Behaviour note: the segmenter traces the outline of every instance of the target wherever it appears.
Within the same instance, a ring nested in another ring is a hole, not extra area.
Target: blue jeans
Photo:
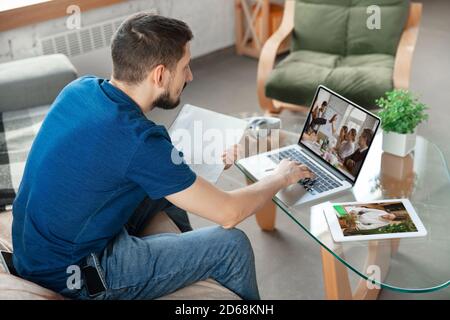
[[[201,280],[212,278],[244,299],[255,300],[260,298],[257,286],[253,250],[245,233],[238,229],[227,229],[217,226],[204,228],[192,231],[186,213],[164,199],[153,201],[146,197],[122,231],[108,245],[101,254],[92,254],[86,258],[87,264],[96,268],[107,288],[107,290],[92,299],[153,299],[163,296]],[[136,235],[154,215],[164,210],[184,233],[178,234],[168,233],[146,236],[141,238]],[[72,299],[90,299],[86,288],[83,284],[80,290],[65,289],[60,293]]]

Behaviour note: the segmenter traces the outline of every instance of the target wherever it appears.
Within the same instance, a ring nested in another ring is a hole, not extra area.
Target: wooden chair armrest
[[[408,89],[409,87],[411,68],[414,51],[418,35],[422,9],[422,3],[411,3],[409,15],[405,29],[402,34],[397,50],[395,60],[393,78],[394,88],[399,89]]]
[[[257,81],[257,93],[260,105],[264,109],[269,111],[273,110],[273,105],[271,100],[265,96],[264,87],[268,77],[273,68],[278,50],[281,44],[292,32],[294,27],[295,0],[286,0],[284,8],[283,18],[280,26],[265,43],[261,51],[258,64]]]

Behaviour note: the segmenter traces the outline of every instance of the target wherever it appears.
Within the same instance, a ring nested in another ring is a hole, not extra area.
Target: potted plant
[[[428,119],[428,115],[424,112],[427,108],[425,104],[421,103],[412,93],[407,90],[396,89],[385,93],[385,97],[376,100],[377,105],[382,109],[378,114],[381,119],[381,126],[383,130],[383,151],[402,157],[410,153],[415,148],[416,135],[415,128],[423,121]]]

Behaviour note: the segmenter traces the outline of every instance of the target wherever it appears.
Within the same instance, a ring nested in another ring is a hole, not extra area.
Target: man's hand
[[[287,160],[283,160],[272,174],[268,175],[252,185],[231,191],[223,191],[202,178],[198,175],[196,180],[191,186],[184,190],[170,195],[166,197],[171,203],[191,213],[198,215],[221,225],[225,228],[231,228],[235,226],[250,215],[256,212],[280,190],[305,178],[312,178],[313,174],[305,166],[293,161]]]
[[[225,165],[224,171],[230,168],[233,165],[234,161],[238,160],[240,157],[241,152],[241,148],[240,145],[236,144],[224,151],[224,153],[222,155],[222,160]]]
[[[314,174],[308,169],[308,167],[295,161],[287,160],[288,159],[283,159],[273,173],[275,175],[279,175],[283,177],[285,182],[285,187],[289,186],[289,185],[297,183],[299,180],[307,178],[314,178]]]

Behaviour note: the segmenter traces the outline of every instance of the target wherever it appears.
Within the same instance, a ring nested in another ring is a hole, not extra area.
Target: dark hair
[[[327,101],[324,100],[321,105],[323,106],[327,106],[328,105]]]
[[[126,82],[130,84],[135,84],[144,80],[150,70],[161,64],[172,70],[183,56],[185,52],[184,48],[187,42],[193,38],[192,32],[186,23],[179,20],[168,18],[150,13],[142,12],[128,17],[120,26],[114,34],[111,45],[111,50],[113,65],[113,77],[118,80]]]
[[[371,143],[372,138],[373,134],[373,131],[371,129],[367,128],[366,128],[362,131],[361,136],[364,137],[367,145],[368,147]]]

